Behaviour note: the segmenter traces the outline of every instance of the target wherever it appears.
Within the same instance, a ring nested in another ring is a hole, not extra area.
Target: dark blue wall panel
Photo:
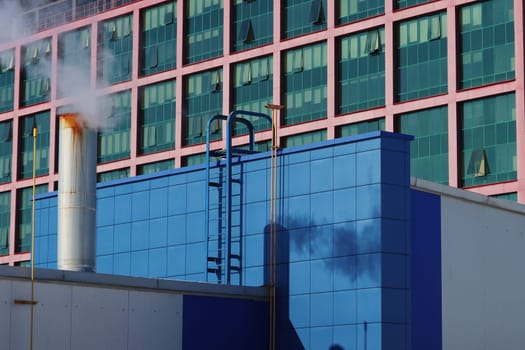
[[[269,334],[268,329],[268,312],[269,308],[267,302],[251,300],[184,295],[183,300],[183,349],[197,349],[264,350],[268,349]]]
[[[411,297],[412,349],[442,350],[442,319],[441,286],[441,201],[439,196],[432,194],[411,189],[412,210],[411,231]]]

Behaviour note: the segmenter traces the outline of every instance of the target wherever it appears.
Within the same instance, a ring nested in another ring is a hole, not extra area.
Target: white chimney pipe
[[[97,153],[97,134],[95,130],[88,128],[87,124],[76,114],[64,114],[59,117],[59,174],[58,207],[57,265],[59,270],[82,271],[96,272],[96,175]]]

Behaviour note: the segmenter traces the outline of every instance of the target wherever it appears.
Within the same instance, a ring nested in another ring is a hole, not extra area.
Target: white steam
[[[108,118],[112,115],[113,107],[111,97],[107,95],[97,95],[97,88],[91,84],[91,71],[97,69],[97,67],[92,67],[80,62],[71,62],[65,63],[60,58],[58,63],[60,67],[58,71],[56,85],[58,97],[64,97],[67,101],[67,105],[61,108],[61,112],[69,112],[79,114],[87,123],[89,127],[96,129],[111,129],[115,122],[114,118]],[[107,49],[104,53],[103,58],[106,62],[113,59],[112,55]],[[110,85],[97,76],[97,83],[99,87]]]
[[[90,127],[98,129],[108,129],[114,126],[115,118],[109,118],[112,114],[112,102],[110,96],[97,96],[97,87],[103,87],[111,84],[98,77],[95,85],[91,83],[92,72],[97,70],[97,65],[91,65],[91,30],[89,29],[86,43],[78,42],[78,52],[84,50],[87,56],[86,60],[70,60],[66,62],[59,58],[56,79],[57,98],[64,98],[66,105],[59,108],[58,113],[77,113],[87,122]],[[20,0],[0,0],[0,44],[6,44],[31,35],[31,30],[38,26],[36,22],[27,19],[33,18],[28,13],[40,5],[53,5],[53,1],[45,0],[30,0],[30,10],[24,7]],[[52,77],[52,64],[51,60],[52,54],[47,49],[51,38],[23,45],[27,52],[22,51],[21,64],[28,66],[28,70],[31,70],[33,76],[38,75],[42,78],[40,89],[47,84],[51,85]],[[109,65],[113,60],[113,55],[108,49],[98,55]],[[32,57],[36,46],[39,58]],[[58,50],[58,47],[48,47],[52,50]],[[59,41],[64,39],[59,35]],[[86,29],[81,27],[80,31]]]
[[[21,5],[18,1],[4,1],[0,3],[0,42],[2,43],[12,41],[26,34],[31,34],[27,33],[28,29],[26,25],[25,27],[22,22],[22,14],[25,12]]]

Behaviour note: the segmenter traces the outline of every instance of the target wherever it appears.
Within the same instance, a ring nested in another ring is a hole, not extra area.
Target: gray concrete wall
[[[443,347],[448,350],[457,349],[525,349],[525,218],[523,214],[460,199],[442,196],[442,271],[443,325]]]
[[[259,300],[266,300],[267,292],[264,288],[223,286],[200,283],[149,279],[76,272],[49,270],[36,270],[34,318],[33,349],[60,350],[72,349],[79,350],[106,349],[111,350],[182,349],[183,325],[183,300],[185,295],[196,295]],[[30,269],[0,266],[0,349],[29,349],[31,306],[17,303],[16,301],[31,300],[31,292]]]
[[[450,350],[512,349],[520,350],[525,349],[525,206],[508,201],[496,199],[419,180],[412,179],[413,187],[441,195],[442,291],[442,327],[443,349]]]
[[[33,349],[113,349],[182,349],[182,294],[147,291],[139,291],[99,286],[72,285],[36,282],[35,287],[35,300],[39,303],[34,306],[34,320]],[[0,338],[3,344],[9,344],[9,349],[29,349],[31,306],[14,304],[14,300],[30,300],[31,286],[30,281],[0,280]]]

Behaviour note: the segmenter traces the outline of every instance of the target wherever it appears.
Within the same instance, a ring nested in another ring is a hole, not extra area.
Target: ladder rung
[[[259,153],[256,151],[252,151],[245,149],[235,148],[231,148],[232,155],[243,155]]]
[[[219,262],[220,260],[220,258],[216,257],[209,257],[207,258],[208,262]]]
[[[236,271],[240,272],[241,271],[241,267],[235,266],[230,266],[230,270]]]
[[[221,269],[219,268],[208,268],[207,271],[209,273],[214,273],[219,274],[221,273]]]
[[[252,151],[244,149],[237,148],[231,147],[230,150],[232,156],[238,156],[252,154],[259,153],[256,151]],[[219,150],[212,150],[209,152],[211,156],[216,157],[226,157],[227,153],[227,150],[223,149]]]
[[[220,183],[216,182],[209,182],[209,186],[214,187],[222,187],[222,185]]]
[[[212,150],[209,152],[211,156],[216,157],[225,157],[226,153],[226,151],[224,150]]]
[[[230,254],[230,258],[236,259],[240,260],[241,258],[241,256],[237,254]]]

